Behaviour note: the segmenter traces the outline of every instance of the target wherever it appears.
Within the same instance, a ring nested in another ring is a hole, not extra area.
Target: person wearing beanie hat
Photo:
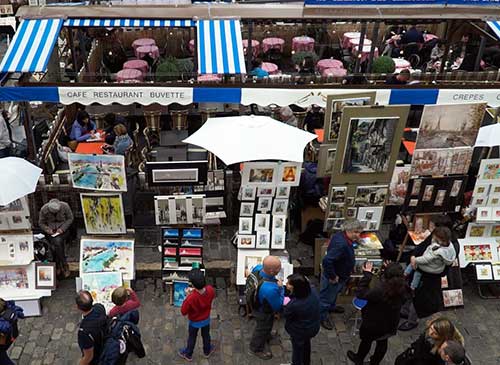
[[[70,272],[66,261],[65,250],[65,244],[69,234],[69,229],[74,219],[71,209],[68,204],[59,200],[54,198],[52,199],[41,208],[39,216],[39,225],[50,244],[49,247],[55,262],[57,275],[64,275],[64,277],[69,277]]]
[[[193,287],[187,289],[187,295],[181,307],[181,314],[188,317],[189,321],[187,346],[179,350],[178,355],[188,361],[192,361],[192,357],[199,329],[201,329],[204,356],[207,358],[215,351],[215,345],[211,343],[210,334],[210,316],[211,306],[215,296],[215,289],[210,285],[206,285],[204,274],[200,269],[192,269],[189,274],[189,281]]]

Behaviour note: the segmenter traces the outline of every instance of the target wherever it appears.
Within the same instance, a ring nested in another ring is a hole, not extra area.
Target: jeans
[[[416,270],[415,271],[411,265],[408,265],[405,270],[405,274],[408,276],[410,276],[413,272],[413,277],[411,282],[410,287],[415,290],[419,285],[421,280],[422,274],[422,273]]]
[[[201,329],[201,333],[203,341],[203,348],[204,354],[209,354],[211,349],[210,328],[210,324],[200,328],[196,328],[190,325],[189,324],[188,333],[189,333],[188,337],[187,346],[185,351],[187,355],[192,356],[194,350],[199,329]]]
[[[69,268],[66,261],[65,250],[65,244],[67,239],[69,235],[69,231],[67,231],[53,238],[51,235],[46,235],[47,238],[50,244],[49,248],[52,254],[53,259],[56,264],[56,268],[58,272],[63,272]]]
[[[292,349],[292,361],[291,365],[310,365],[311,361],[311,337],[302,338],[304,337],[291,337]]]
[[[336,284],[331,283],[327,277],[322,273],[320,283],[320,317],[321,321],[326,320],[328,317],[329,310],[334,309],[336,305],[337,296],[344,288],[348,280],[349,279],[339,280]]]
[[[264,352],[266,342],[271,338],[271,334],[273,326],[274,318],[274,312],[267,313],[257,310],[253,312],[256,322],[256,326],[253,333],[250,344],[250,350],[254,352]]]
[[[0,364],[5,365],[15,365],[14,362],[11,361],[7,354],[7,350],[5,349],[0,349]]]
[[[376,365],[380,364],[384,357],[387,351],[388,347],[388,338],[380,340],[376,340],[376,345],[375,350],[373,354],[370,359],[370,365]],[[362,339],[358,348],[357,356],[359,361],[359,364],[363,364],[363,361],[370,351],[373,340],[369,339]]]

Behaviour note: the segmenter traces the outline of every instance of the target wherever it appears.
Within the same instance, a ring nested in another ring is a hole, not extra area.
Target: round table
[[[136,69],[123,69],[117,73],[117,82],[134,82],[143,81],[143,76],[142,72]]]
[[[411,66],[410,62],[407,61],[407,60],[400,58],[393,58],[393,62],[394,60],[396,70],[409,69]]]
[[[144,74],[147,74],[149,67],[148,63],[146,61],[142,60],[129,60],[123,64],[123,69],[136,69],[140,71]]]
[[[188,48],[190,53],[193,54],[194,54],[195,46],[195,40],[193,39],[191,39],[188,44]]]
[[[354,38],[349,40],[349,47],[347,48],[352,48],[356,46],[359,46],[360,42],[360,38]],[[371,46],[372,42],[372,41],[366,38],[365,38],[363,43],[363,47],[366,45]]]
[[[329,69],[324,69],[321,73],[323,77],[343,77],[347,75],[347,70],[343,68],[327,68]]]
[[[319,61],[318,60],[317,67],[319,72],[322,73],[324,70],[332,68],[342,68],[344,67],[342,62],[338,60],[332,59],[323,59]]]
[[[252,55],[255,59],[257,57],[260,51],[260,42],[256,40],[252,40],[251,42],[252,48]],[[244,49],[244,53],[246,56],[247,52],[248,44],[248,39],[244,39],[243,38],[242,43]]]
[[[313,52],[314,50],[315,41],[313,38],[305,36],[300,36],[298,37],[294,37],[292,40],[292,47],[293,51],[298,52]]]
[[[279,70],[277,65],[273,63],[267,62],[263,62],[262,64],[262,68],[263,70],[268,72],[271,75],[279,73]]]
[[[360,61],[363,62],[368,58],[371,50],[371,45],[365,45],[367,46],[363,46],[363,51],[362,49],[361,57]],[[375,58],[379,57],[379,52],[377,46],[374,51],[374,58]],[[353,49],[354,54],[356,55],[358,54],[359,46],[355,46]]]
[[[218,82],[222,81],[222,77],[216,74],[207,74],[203,75],[198,75],[197,80],[199,82]]]
[[[269,51],[271,49],[277,49],[283,52],[284,45],[286,41],[280,38],[270,37],[271,38],[267,38],[263,39],[262,44],[262,51],[265,53]]]
[[[155,40],[150,38],[139,38],[141,39],[136,39],[132,44],[132,48],[133,46],[134,50],[139,47],[146,46],[152,46],[156,45]]]
[[[342,44],[344,48],[348,48],[350,39],[360,38],[361,34],[360,32],[347,32],[343,34],[343,37]]]
[[[148,55],[154,59],[156,59],[160,57],[159,48],[156,46],[140,46],[142,47],[137,47],[135,50],[135,54],[137,58],[141,59],[147,55]]]

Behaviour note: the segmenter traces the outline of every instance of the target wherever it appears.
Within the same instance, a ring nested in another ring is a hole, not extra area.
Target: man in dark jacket
[[[322,261],[322,271],[320,285],[320,296],[321,312],[320,310],[321,325],[328,330],[332,330],[333,326],[329,317],[329,311],[332,310],[336,313],[343,313],[344,309],[336,304],[337,296],[344,288],[349,280],[355,264],[355,257],[353,243],[359,240],[363,225],[357,220],[347,220],[344,224],[344,231],[334,234],[331,239],[325,256]]]
[[[102,352],[103,338],[106,322],[106,312],[104,306],[101,304],[93,304],[93,299],[91,293],[87,291],[80,291],[77,295],[75,299],[77,307],[82,313],[82,317],[83,317],[78,330],[78,344],[82,352],[82,357],[79,362],[79,365],[95,365],[99,364],[99,358]]]

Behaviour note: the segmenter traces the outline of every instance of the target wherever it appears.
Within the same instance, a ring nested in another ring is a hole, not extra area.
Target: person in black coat
[[[363,365],[365,357],[370,351],[373,342],[376,341],[376,348],[370,360],[370,365],[379,365],[387,352],[388,342],[388,338],[396,334],[399,322],[401,308],[409,292],[402,267],[397,263],[391,263],[385,269],[379,282],[371,285],[373,277],[372,271],[374,265],[370,262],[366,262],[363,267],[364,277],[360,280],[356,293],[356,297],[368,301],[362,310],[362,323],[360,329],[360,334],[361,342],[356,353],[348,350],[347,357],[357,365]]]
[[[288,277],[286,287],[291,293],[290,298],[290,302],[284,307],[285,329],[291,337],[292,347],[292,365],[311,365],[311,339],[319,333],[320,325],[320,317],[319,312],[320,308],[319,299],[316,292],[311,290],[310,284],[304,275],[296,273]]]

